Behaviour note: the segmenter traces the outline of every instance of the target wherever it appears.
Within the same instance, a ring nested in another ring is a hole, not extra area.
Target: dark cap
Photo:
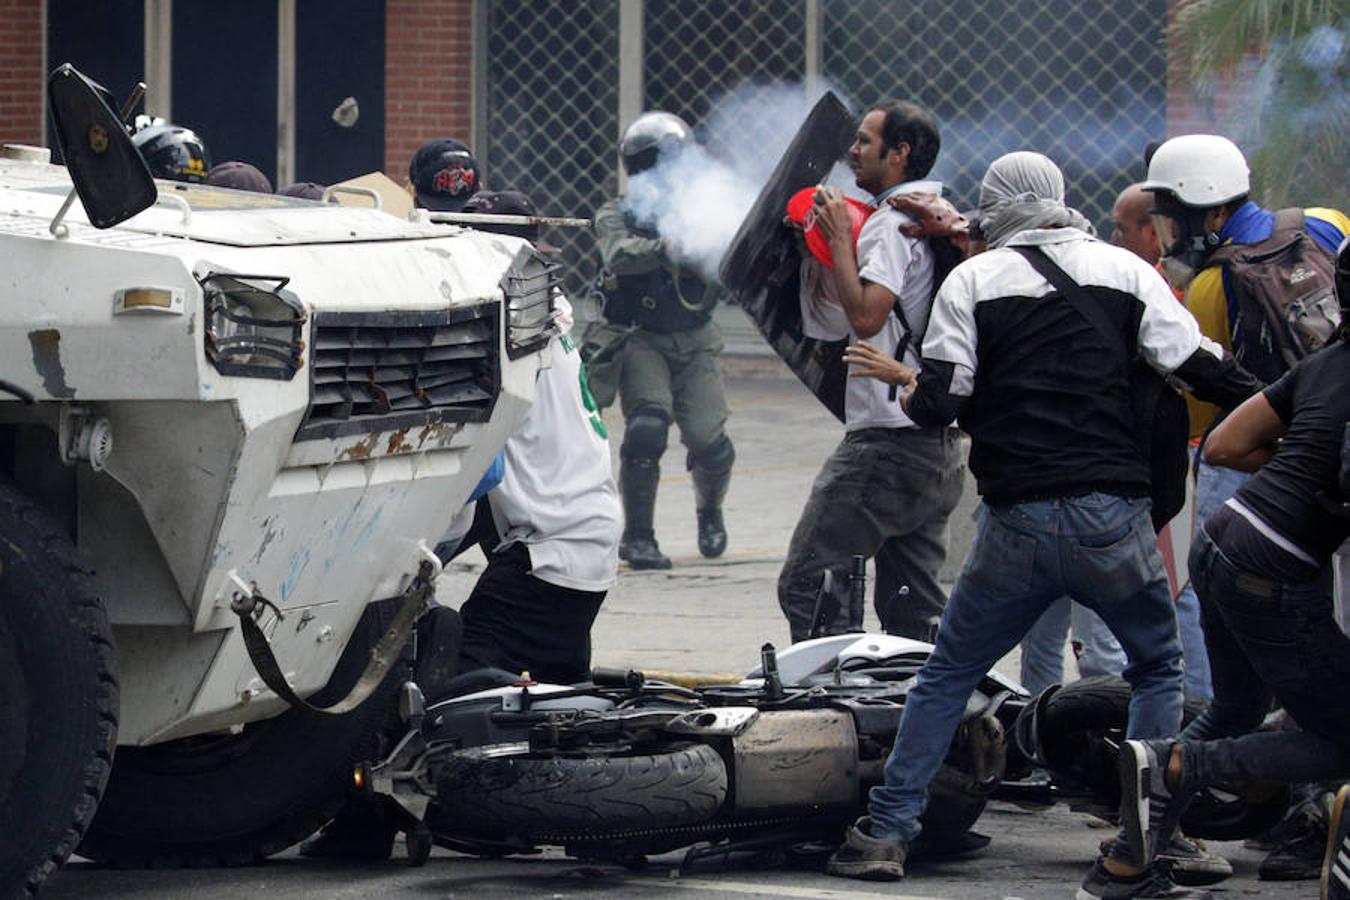
[[[539,216],[538,211],[532,200],[524,193],[512,190],[502,191],[480,191],[465,203],[461,211],[465,213],[500,215]],[[527,225],[513,225],[491,223],[476,227],[481,230],[521,237],[534,243],[542,251],[547,252],[553,248],[539,241],[540,229],[539,224]]]
[[[1154,155],[1164,142],[1155,140],[1147,143],[1143,152],[1143,158],[1145,169],[1149,166]]]
[[[478,165],[467,145],[453,139],[436,139],[425,142],[417,151],[410,164],[409,173],[418,205],[424,208],[437,211],[458,212],[481,185]]]
[[[321,201],[326,186],[312,182],[296,182],[281,188],[277,191],[278,195],[317,201]]]
[[[205,184],[239,190],[272,194],[272,184],[263,173],[252,165],[241,161],[227,161],[218,164],[210,169],[205,180]]]

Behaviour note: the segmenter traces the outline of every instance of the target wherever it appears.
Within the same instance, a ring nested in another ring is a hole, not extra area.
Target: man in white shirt
[[[964,473],[958,434],[953,428],[918,428],[902,410],[892,389],[873,378],[851,378],[845,390],[845,438],[823,465],[793,535],[778,585],[780,604],[787,616],[793,642],[808,637],[824,572],[831,571],[836,585],[845,585],[853,555],[877,558],[874,602],[882,627],[889,633],[926,638],[947,600],[936,578],[945,558],[946,521],[960,498]],[[941,193],[941,183],[924,181],[937,156],[941,137],[930,112],[912,103],[888,102],[867,110],[848,155],[858,186],[874,196],[875,209],[860,230],[855,251],[846,200],[830,188],[817,191],[813,223],[829,242],[834,264],[831,271],[810,258],[803,263],[803,323],[808,337],[863,340],[915,366],[935,287],[935,259],[928,240],[903,235],[899,227],[910,219],[883,201],[900,193]],[[823,622],[822,634],[862,627],[860,610],[844,610],[832,621]]]
[[[528,672],[538,680],[568,683],[585,678],[590,668],[590,628],[607,591],[615,583],[622,516],[612,471],[605,427],[589,397],[579,352],[566,332],[549,343],[549,368],[540,371],[534,404],[505,445],[506,464],[502,483],[480,500],[479,536],[488,555],[488,565],[460,610],[464,628],[457,669],[461,672],[487,667]],[[571,318],[565,300],[558,298],[566,320]]]

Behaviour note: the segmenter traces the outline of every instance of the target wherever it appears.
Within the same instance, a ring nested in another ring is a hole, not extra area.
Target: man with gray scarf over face
[[[920,369],[849,353],[865,373],[901,386],[900,401],[911,419],[923,426],[943,426],[957,419],[972,439],[970,465],[982,498],[975,541],[949,598],[933,652],[909,693],[883,785],[871,790],[868,815],[853,825],[828,865],[832,875],[885,880],[900,878],[909,845],[917,837],[930,783],[940,769],[971,692],[990,667],[1015,646],[1051,602],[1066,595],[1099,613],[1130,658],[1124,674],[1132,688],[1129,735],[1175,735],[1182,713],[1181,653],[1172,599],[1150,525],[1150,465],[1136,442],[1126,360],[1136,354],[1161,374],[1173,375],[1221,406],[1233,407],[1253,391],[1256,383],[1204,337],[1157,272],[1132,253],[1097,240],[1083,216],[1065,205],[1063,176],[1051,159],[1022,150],[992,163],[981,184],[980,219],[990,249],[953,269],[935,299]],[[1121,859],[1098,862],[1079,891],[1078,898],[1206,897],[1174,887],[1164,868],[1143,871],[1131,866],[1125,841],[1114,842]],[[1090,318],[1040,274],[1032,258],[1057,265],[1105,315]]]

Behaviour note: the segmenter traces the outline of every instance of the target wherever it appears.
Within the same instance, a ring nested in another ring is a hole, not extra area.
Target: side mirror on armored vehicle
[[[67,63],[54,70],[49,77],[48,90],[50,110],[59,146],[75,189],[83,204],[91,224],[100,229],[114,226],[154,204],[157,198],[157,191],[148,167],[133,144],[124,124],[112,107],[112,98],[109,92]]]

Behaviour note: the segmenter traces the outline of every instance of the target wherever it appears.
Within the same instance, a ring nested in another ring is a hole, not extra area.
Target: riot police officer
[[[635,569],[666,569],[672,562],[660,550],[654,534],[653,519],[662,457],[672,420],[678,425],[695,491],[699,550],[707,558],[723,554],[727,539],[721,507],[729,482],[735,449],[724,431],[728,412],[718,358],[724,344],[712,317],[718,289],[676,259],[678,248],[657,232],[651,210],[637,210],[623,195],[606,203],[595,213],[593,226],[603,264],[599,286],[604,320],[588,330],[588,362],[599,403],[608,405],[617,388],[626,425],[621,451],[620,482],[626,523],[618,555]],[[629,179],[638,177],[691,146],[694,138],[688,125],[675,114],[649,111],[634,121],[625,132],[619,149]]]

